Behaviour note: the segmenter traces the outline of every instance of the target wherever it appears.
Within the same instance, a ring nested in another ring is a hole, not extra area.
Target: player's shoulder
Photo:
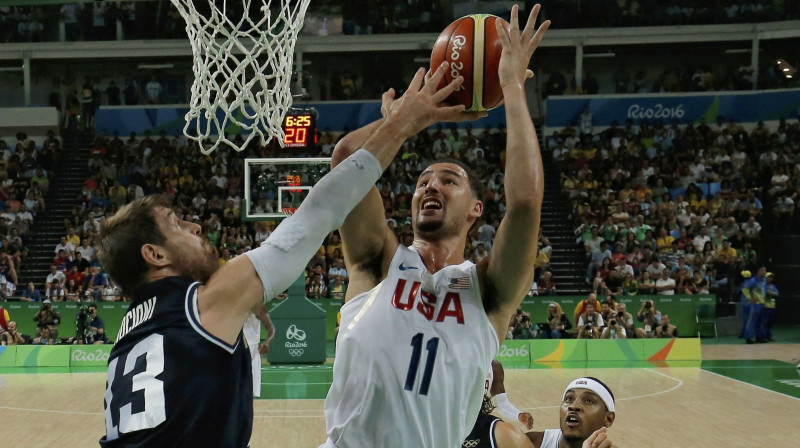
[[[526,448],[528,447],[533,448],[534,446],[532,442],[525,433],[512,424],[501,420],[495,423],[494,435],[495,437],[495,446],[503,447]]]

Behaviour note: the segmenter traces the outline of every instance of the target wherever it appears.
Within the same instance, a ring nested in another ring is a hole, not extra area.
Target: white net
[[[192,96],[184,130],[186,137],[198,142],[204,153],[209,153],[224,143],[241,152],[256,136],[264,146],[274,137],[282,144],[284,136],[281,125],[283,117],[292,104],[291,88],[294,47],[310,0],[171,0],[187,23],[186,30],[191,42],[195,80],[191,88]],[[235,143],[229,136],[241,133],[246,134],[243,142]]]

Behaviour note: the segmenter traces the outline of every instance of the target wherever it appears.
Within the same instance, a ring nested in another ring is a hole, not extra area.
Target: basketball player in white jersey
[[[220,267],[216,250],[202,234],[200,226],[178,218],[165,196],[147,196],[127,204],[102,224],[99,258],[112,277],[133,300],[111,351],[104,397],[106,432],[99,443],[104,447],[246,447],[251,434],[253,415],[251,360],[242,340],[242,326],[254,307],[284,290],[296,279],[329,232],[338,227],[379,179],[400,148],[397,126],[412,135],[439,121],[458,121],[475,116],[462,113],[464,106],[446,106],[441,103],[464,81],[461,77],[439,90],[438,86],[449,66],[444,62],[432,76],[429,85],[422,86],[425,73],[420,70],[402,97],[387,111],[386,128],[376,130],[356,153],[320,179],[292,217],[285,219],[262,245]]]
[[[243,333],[251,355],[253,382],[253,397],[260,397],[261,393],[261,356],[268,354],[269,350],[269,346],[275,336],[275,328],[269,315],[266,305],[262,303],[257,306],[250,314],[245,321],[243,328]],[[267,337],[264,342],[260,342],[260,334],[262,324],[267,332]]]
[[[499,421],[490,426],[483,425],[483,433],[472,434],[476,439],[491,440],[491,448],[617,448],[608,437],[606,430],[613,425],[615,418],[615,402],[613,394],[605,384],[593,377],[582,377],[574,380],[567,386],[564,392],[560,409],[560,429],[552,429],[523,433],[515,426],[505,422]]]
[[[381,196],[375,187],[351,213],[340,229],[350,280],[343,307],[332,384],[325,407],[328,438],[325,448],[375,447],[458,448],[470,431],[481,406],[485,376],[506,334],[508,321],[529,289],[536,253],[543,189],[543,173],[536,135],[527,106],[524,82],[532,73],[526,69],[550,22],[545,22],[533,33],[539,6],[535,6],[523,31],[519,31],[518,6],[513,6],[509,30],[497,22],[503,48],[499,66],[499,77],[505,100],[507,128],[506,167],[505,177],[507,210],[496,236],[491,254],[476,265],[463,258],[468,229],[483,212],[480,181],[460,162],[431,164],[419,177],[411,204],[414,239],[410,247],[401,246],[393,232],[385,225]],[[346,135],[336,146],[333,158],[334,166],[362,145],[368,134],[390,125],[384,119]],[[411,136],[401,125],[396,132],[399,143]],[[399,103],[384,100],[382,110],[390,113]]]

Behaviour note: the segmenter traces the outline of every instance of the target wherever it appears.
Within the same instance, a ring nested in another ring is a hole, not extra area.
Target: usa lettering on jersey
[[[393,307],[403,311],[412,311],[416,302],[416,310],[421,314],[429,321],[433,321],[438,299],[436,294],[420,289],[421,282],[415,281],[407,288],[407,279],[398,279],[391,301]],[[447,317],[451,317],[455,319],[458,324],[464,325],[464,315],[459,292],[448,291],[444,296],[441,308],[435,318],[435,322],[444,322]],[[421,299],[417,302],[418,296]]]

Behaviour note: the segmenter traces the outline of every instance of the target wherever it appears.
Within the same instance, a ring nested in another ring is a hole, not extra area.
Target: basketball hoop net
[[[283,206],[282,211],[288,217],[293,215],[296,211],[298,207],[284,207]]]
[[[183,0],[171,0],[187,23],[186,30],[191,42],[195,79],[191,89],[192,96],[184,130],[186,137],[198,142],[203,153],[208,154],[224,143],[241,152],[257,135],[263,146],[276,136],[282,145],[284,136],[281,124],[286,111],[291,107],[292,99],[290,88],[295,44],[310,0],[207,0],[203,1]],[[237,134],[243,130],[248,134],[241,146],[227,138],[227,134]],[[217,137],[208,148],[203,146],[204,141],[213,136]]]

